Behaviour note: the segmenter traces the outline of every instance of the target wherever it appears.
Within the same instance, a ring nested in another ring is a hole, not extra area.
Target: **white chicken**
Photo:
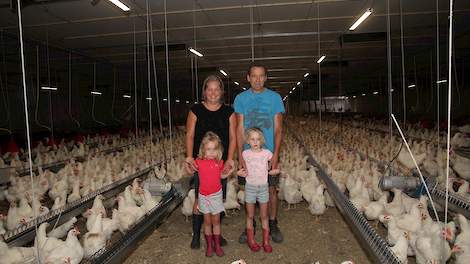
[[[102,215],[103,214],[99,213],[96,218],[90,231],[85,234],[83,238],[83,245],[84,255],[87,259],[88,258],[92,256],[97,252],[106,246],[106,237],[104,233],[103,232],[103,228]]]
[[[195,199],[195,191],[194,189],[190,189],[188,193],[183,202],[183,204],[181,210],[182,213],[185,217],[185,221],[188,222],[188,218],[193,215],[193,207]]]
[[[84,251],[77,237],[81,233],[75,228],[68,231],[67,238],[64,243],[61,244],[57,247],[50,251],[46,258],[44,263],[59,263],[76,264],[80,263],[84,256]]]

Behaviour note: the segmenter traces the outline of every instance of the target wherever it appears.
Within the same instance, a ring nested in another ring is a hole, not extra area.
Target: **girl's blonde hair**
[[[223,147],[220,139],[218,135],[211,131],[208,131],[204,136],[201,142],[199,150],[198,157],[200,159],[204,159],[206,155],[205,150],[205,146],[210,142],[215,142],[216,144],[217,157],[216,158],[218,162],[222,159],[223,151]]]
[[[256,127],[252,127],[248,129],[247,129],[245,133],[245,140],[247,144],[248,142],[248,140],[251,133],[258,133],[260,137],[261,145],[262,146],[264,146],[265,142],[265,139],[263,131],[260,128]]]
[[[224,84],[222,80],[219,76],[215,75],[208,75],[210,76],[206,77],[203,83],[203,90],[202,88],[203,94],[203,98],[205,102],[206,98],[206,90],[209,82],[217,82],[220,88],[222,93],[220,99],[220,103],[223,103],[224,101],[224,95],[225,93],[224,88]]]

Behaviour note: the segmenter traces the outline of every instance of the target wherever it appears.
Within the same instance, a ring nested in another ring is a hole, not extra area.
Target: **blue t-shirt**
[[[244,115],[244,128],[245,130],[252,127],[257,127],[263,130],[265,140],[265,147],[274,153],[274,116],[278,113],[284,113],[285,111],[281,97],[278,93],[266,88],[260,93],[254,93],[251,88],[237,95],[234,101],[234,108],[235,112]],[[244,148],[247,149],[249,145],[245,144]]]

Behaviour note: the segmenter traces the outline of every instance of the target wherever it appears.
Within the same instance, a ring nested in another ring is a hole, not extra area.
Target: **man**
[[[271,162],[272,169],[278,169],[282,130],[282,115],[285,111],[283,103],[280,95],[264,86],[267,79],[267,70],[265,66],[255,63],[250,65],[247,74],[247,80],[252,87],[236,96],[234,103],[234,107],[238,122],[237,133],[237,138],[239,165],[242,168],[246,168],[242,155],[242,151],[248,146],[244,144],[244,130],[252,127],[258,127],[262,129],[266,140],[265,147],[270,150],[273,154]],[[282,242],[283,237],[277,225],[277,186],[279,182],[279,175],[274,176],[268,175],[269,189],[269,227],[272,240],[277,243]],[[246,243],[246,229],[240,236],[239,243]]]

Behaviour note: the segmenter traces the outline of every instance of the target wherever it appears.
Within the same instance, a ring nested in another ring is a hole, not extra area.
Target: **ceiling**
[[[169,68],[172,78],[182,78],[191,80],[191,59],[194,55],[188,52],[188,47],[194,47],[205,55],[197,61],[201,80],[207,72],[223,69],[230,75],[230,82],[239,82],[241,87],[248,85],[245,79],[246,69],[252,59],[252,46],[255,60],[266,65],[269,70],[269,85],[285,96],[299,80],[305,84],[305,88],[314,87],[318,70],[317,60],[320,55],[327,55],[320,72],[328,94],[333,94],[358,92],[384,80],[387,72],[387,43],[386,39],[387,23],[386,1],[346,0],[296,1],[278,0],[176,0],[166,1],[167,32],[165,26],[165,9],[163,0],[150,0],[150,11],[156,49],[156,59],[159,72],[164,73],[166,69],[165,36],[166,31],[170,47],[169,58]],[[106,0],[24,0],[22,12],[25,39],[46,42],[52,46],[73,51],[99,61],[132,67],[134,58],[134,35],[136,39],[137,61],[144,70],[146,65],[146,0],[121,0],[131,8],[130,13],[124,13]],[[407,72],[414,68],[413,61],[417,59],[418,71],[424,62],[429,63],[429,54],[435,54],[436,34],[436,1],[425,0],[403,1],[403,39]],[[454,17],[455,23],[456,58],[466,58],[470,53],[469,25],[470,21],[470,1],[456,0]],[[390,0],[391,12],[393,75],[400,76],[400,0]],[[18,34],[18,19],[10,0],[0,0],[0,27],[4,32]],[[444,61],[448,28],[448,1],[441,1],[439,8],[441,54]],[[353,32],[347,30],[367,8],[373,8],[373,14]],[[311,73],[307,79],[302,76],[307,72]],[[382,33],[368,36],[362,33]],[[346,34],[355,34],[352,38]],[[430,66],[423,66],[427,71]]]

